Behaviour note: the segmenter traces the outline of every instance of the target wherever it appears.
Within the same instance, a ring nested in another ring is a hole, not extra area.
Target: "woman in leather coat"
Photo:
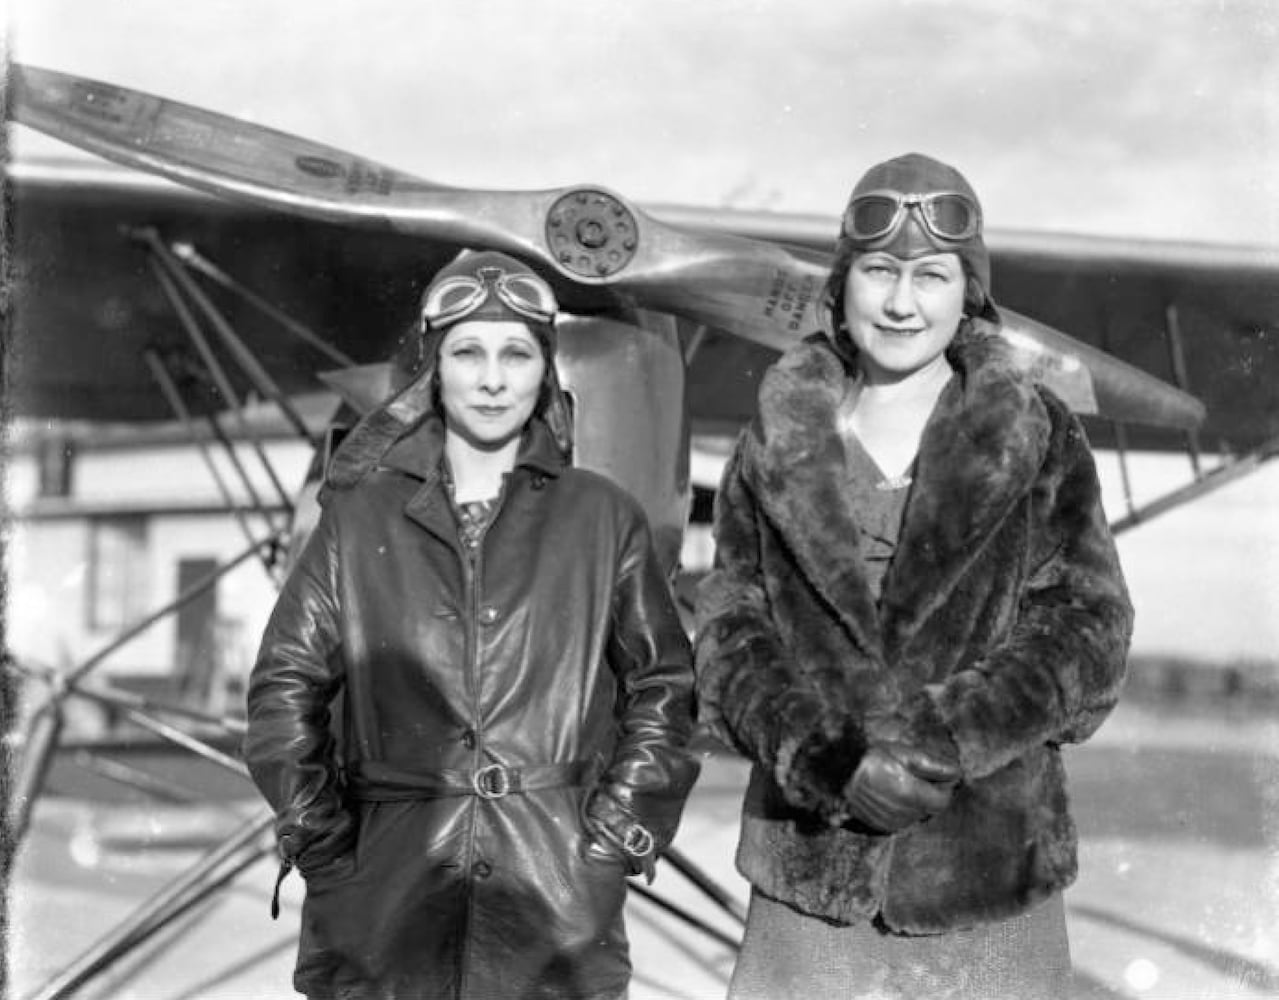
[[[624,997],[631,974],[623,918],[626,875],[652,873],[655,857],[670,842],[698,765],[685,749],[691,726],[691,655],[638,504],[611,481],[569,465],[571,423],[553,365],[555,301],[549,285],[505,254],[465,253],[436,276],[423,297],[421,363],[408,385],[354,428],[330,462],[318,525],[292,570],[269,623],[250,682],[246,757],[254,780],[276,811],[282,875],[295,865],[307,881],[294,986],[310,998]],[[331,706],[341,702],[341,726],[330,726]]]
[[[754,887],[747,932],[730,990],[734,998],[844,997],[1038,1000],[1066,996],[1069,960],[1061,892],[1076,877],[1076,841],[1059,747],[1088,738],[1114,706],[1124,674],[1132,614],[1084,431],[1065,405],[1018,370],[997,332],[978,199],[958,170],[912,153],[873,167],[852,191],[825,297],[827,326],[785,354],[762,379],[757,420],[741,436],[716,499],[716,566],[699,591],[697,655],[700,712],[716,734],[755,763],[744,809],[737,865]]]

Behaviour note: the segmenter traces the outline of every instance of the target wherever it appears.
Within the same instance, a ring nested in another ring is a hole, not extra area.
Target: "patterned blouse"
[[[501,494],[481,501],[457,502],[455,484],[448,464],[446,460],[442,464],[442,474],[447,496],[458,527],[459,538],[465,550],[473,556],[484,533],[497,511]],[[504,489],[506,480],[504,475],[502,488]]]
[[[877,604],[882,596],[883,583],[897,546],[914,469],[914,463],[901,479],[891,479],[885,476],[855,434],[848,432],[844,437],[849,488],[857,510],[862,555],[871,592]]]

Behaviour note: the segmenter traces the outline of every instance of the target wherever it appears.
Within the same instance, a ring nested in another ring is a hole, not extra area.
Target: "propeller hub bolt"
[[[584,219],[577,224],[577,237],[580,244],[591,249],[598,249],[606,244],[608,240],[607,232],[601,223],[595,219]]]

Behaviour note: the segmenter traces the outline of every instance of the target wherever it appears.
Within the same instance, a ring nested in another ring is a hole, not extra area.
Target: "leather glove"
[[[927,818],[945,809],[961,776],[957,764],[901,743],[874,744],[867,750],[844,791],[852,817],[882,832],[894,832]]]
[[[585,853],[598,859],[610,856],[622,862],[631,875],[644,874],[648,883],[654,880],[657,851],[657,843],[652,833],[613,796],[604,791],[596,790],[586,800],[583,811],[584,826],[587,833]]]

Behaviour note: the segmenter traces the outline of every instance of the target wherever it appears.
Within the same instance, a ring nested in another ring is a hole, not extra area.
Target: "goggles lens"
[[[887,191],[871,192],[854,199],[845,216],[845,229],[848,235],[858,240],[874,240],[893,233],[902,223],[908,210],[915,209],[926,230],[937,239],[950,242],[961,242],[976,236],[981,228],[980,208],[969,197],[957,192],[938,192],[921,195]]]
[[[518,315],[540,322],[551,322],[559,308],[553,292],[547,283],[534,275],[522,273],[510,274],[498,267],[483,267],[474,275],[457,275],[443,280],[430,290],[423,301],[421,317],[424,328],[428,329],[459,320],[474,313],[493,295]]]

